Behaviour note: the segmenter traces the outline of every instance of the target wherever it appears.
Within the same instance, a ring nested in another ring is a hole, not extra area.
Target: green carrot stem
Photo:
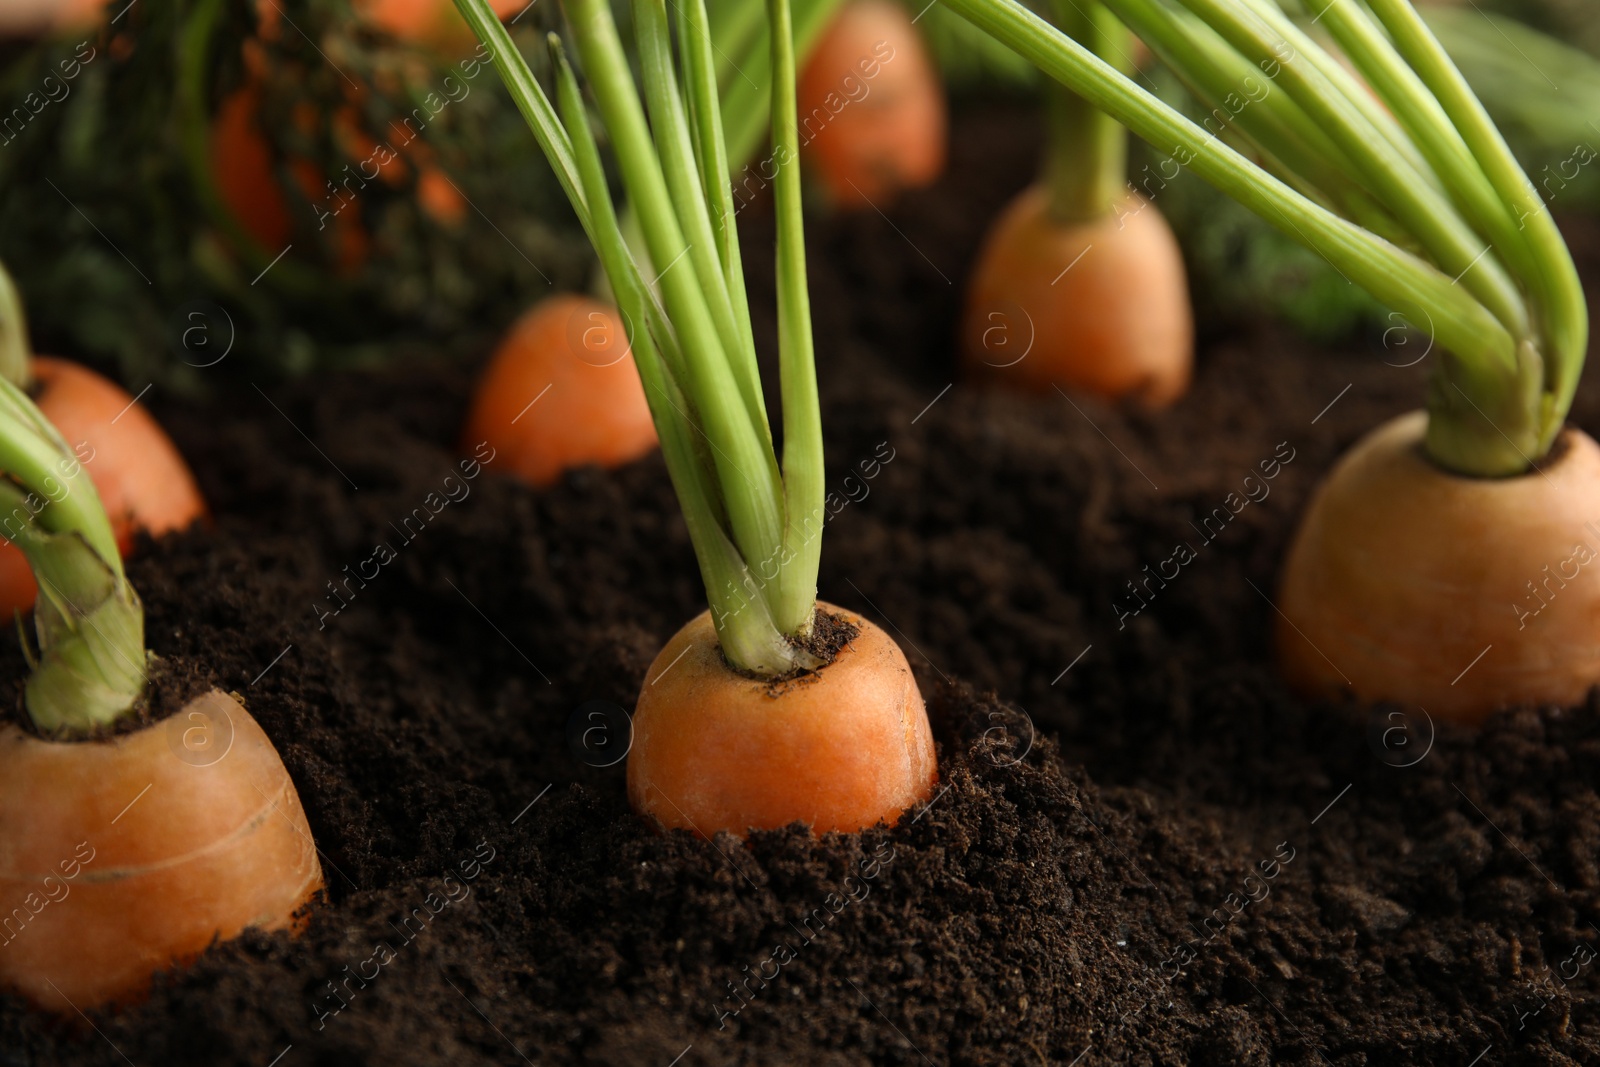
[[[1323,13],[1322,23],[1399,121],[1475,229],[1488,235],[1497,253],[1519,278],[1536,274],[1532,249],[1481,167],[1440,104],[1411,67],[1405,63],[1381,29],[1362,8],[1346,3],[1330,3]]]
[[[1048,94],[1048,135],[1044,179],[1049,195],[1049,214],[1058,224],[1069,225],[1092,222],[1116,213],[1127,196],[1127,131],[1111,117],[1076,94],[1056,86]],[[1053,6],[1055,23],[1068,35],[1123,74],[1132,68],[1127,54],[1131,39],[1126,29],[1099,0],[1057,0]]]
[[[782,675],[798,666],[789,644],[775,624],[754,577],[725,533],[726,518],[720,506],[720,494],[689,403],[672,378],[655,345],[654,336],[664,335],[664,318],[654,331],[632,325],[658,320],[651,308],[652,298],[623,237],[578,85],[559,43],[551,37],[560,112],[571,134],[575,165],[594,219],[595,246],[629,330],[631,351],[642,382],[701,571],[719,641],[729,661],[745,669],[769,675]]]
[[[736,211],[728,182],[729,164],[722,123],[718,121],[720,108],[716,77],[715,48],[704,0],[675,0],[678,17],[678,40],[686,84],[691,123],[703,189],[743,351],[754,354],[755,346],[750,325],[750,314],[736,223]],[[764,423],[767,416],[757,380],[756,395]]]
[[[694,399],[723,486],[733,540],[746,560],[773,559],[782,543],[781,480],[769,441],[744,400],[740,380],[708,309],[704,286],[678,217],[611,13],[602,0],[569,0],[566,9],[574,30],[575,42],[603,120],[615,144],[624,186],[642,224],[651,262],[673,326],[679,336],[687,371],[686,390]]]
[[[754,350],[748,326],[742,331],[736,322],[733,300],[707,203],[687,111],[679,90],[674,64],[665,0],[635,0],[633,10],[643,90],[661,168],[702,296],[749,413],[748,417],[760,434],[770,436]]]
[[[0,265],[0,377],[25,390],[31,380],[30,361],[32,356],[23,304],[14,280],[4,267]]]
[[[774,603],[775,621],[785,633],[808,634],[814,617],[825,497],[824,454],[806,271],[796,94],[795,48],[788,0],[768,0],[772,74],[772,158],[776,169],[774,195],[777,224],[777,291],[781,386],[785,432],[783,463],[786,521],[784,542],[785,566],[777,568],[778,588]]]
[[[1168,7],[1158,0],[1113,0],[1121,17],[1209,110],[1201,121],[1206,130],[1222,138],[1232,137],[1250,146],[1269,171],[1307,197],[1350,216],[1375,204],[1361,187],[1356,166],[1287,93],[1275,91],[1268,71],[1244,58],[1204,22],[1185,10]],[[1317,175],[1315,184],[1302,176]]]
[[[1421,20],[1404,0],[1370,0],[1386,37],[1342,0],[1320,13],[1395,112],[1392,116],[1365,87],[1268,0],[1180,0],[1188,13],[1150,0],[1104,0],[1110,8],[1149,41],[1205,99],[1227,101],[1225,122],[1208,137],[1012,0],[944,0],[950,7],[1247,207],[1309,247],[1429,335],[1429,351],[1437,350],[1429,392],[1428,454],[1444,468],[1468,475],[1497,476],[1524,473],[1548,450],[1569,408],[1587,339],[1587,318],[1575,269],[1548,213],[1478,102]],[[1285,183],[1252,165],[1222,142],[1231,136],[1258,146]],[[1238,95],[1255,69],[1271,83],[1245,101]]]
[[[7,472],[0,482],[0,535],[15,544],[27,559],[41,590],[33,615],[38,649],[24,691],[24,705],[38,729],[49,734],[85,734],[111,725],[131,709],[143,693],[149,660],[144,645],[142,606],[125,578],[111,523],[81,462],[26,395],[9,381],[0,378],[0,470]]]
[[[1512,212],[1533,251],[1537,274],[1523,280],[1533,290],[1540,327],[1537,348],[1543,359],[1547,391],[1539,411],[1540,429],[1535,459],[1552,445],[1569,411],[1587,352],[1588,334],[1587,305],[1573,260],[1547,207],[1483,107],[1427,25],[1410,5],[1389,0],[1371,0],[1370,6],[1407,61],[1438,100],[1503,201]]]
[[[1520,291],[1486,242],[1460,217],[1433,177],[1390,148],[1402,134],[1385,132],[1391,121],[1376,125],[1358,99],[1366,94],[1361,88],[1343,92],[1335,77],[1314,59],[1321,50],[1291,26],[1231,0],[1182,0],[1185,6],[1205,20],[1247,58],[1258,63],[1278,62],[1277,81],[1356,163],[1378,197],[1402,218],[1440,269],[1457,279],[1500,319],[1510,333],[1520,337],[1527,329],[1526,307]]]
[[[1118,121],[1289,235],[1317,251],[1348,278],[1378,294],[1422,329],[1434,319],[1438,341],[1464,357],[1510,367],[1516,363],[1512,335],[1469,294],[1428,262],[1356,226],[1296,192],[1121,75],[1014,0],[943,0],[950,8],[1013,49],[1048,75],[1115,117]]]
[[[551,104],[484,0],[455,1],[492,50],[508,88],[539,138],[591,237],[618,305],[697,556],[723,653],[732,666],[769,678],[820,665],[801,645],[813,613],[823,490],[822,449],[794,156],[793,56],[787,0],[775,0],[774,17],[783,25],[767,63],[785,82],[768,106],[778,114],[779,246],[780,367],[785,436],[782,473],[761,410],[741,396],[739,360],[747,357],[755,386],[753,348],[741,354],[738,339],[751,334],[742,298],[737,237],[716,159],[727,145],[706,46],[702,0],[678,12],[680,71],[672,69],[668,19],[659,0],[644,0],[639,8],[644,95],[655,129],[647,121],[609,10],[601,0],[568,0],[569,22],[603,125],[616,153],[624,187],[643,234],[642,250],[625,241],[583,97],[558,40],[551,38],[558,107]],[[712,305],[726,297],[733,312],[733,331],[719,331]]]

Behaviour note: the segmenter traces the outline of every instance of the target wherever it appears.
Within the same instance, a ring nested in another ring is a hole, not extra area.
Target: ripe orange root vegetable
[[[275,930],[295,927],[297,913],[323,885],[320,865],[296,790],[272,744],[252,717],[233,698],[213,689],[167,720],[105,741],[48,742],[7,724],[0,731],[0,986],[62,1014],[135,999],[147,989],[153,973],[196,957],[215,941],[233,939],[247,927]]]
[[[211,168],[222,203],[267,255],[275,255],[289,246],[296,230],[290,200],[280,185],[271,148],[259,124],[261,87],[252,80],[222,101],[213,119],[210,134]],[[338,212],[325,208],[330,218],[323,220],[307,208],[307,229],[314,220],[331,226],[335,264],[344,275],[358,273],[368,258],[370,239],[360,219],[360,203],[337,201]],[[289,159],[288,168],[301,193],[315,206],[329,202],[327,181],[309,159]],[[345,111],[335,118],[346,128],[353,121]],[[348,144],[354,143],[343,128],[340,133]]]
[[[499,453],[498,463],[536,487],[554,484],[564,471],[589,464],[613,468],[642,457],[656,447],[657,435],[643,388],[631,356],[625,331],[613,308],[577,294],[560,294],[539,302],[515,323],[480,378],[463,434],[463,448],[470,452],[485,440]]]
[[[944,169],[948,134],[946,107],[941,83],[908,12],[893,0],[852,0],[843,7],[817,43],[796,83],[801,142],[810,173],[816,174],[838,204],[859,207],[888,201],[899,191],[930,185]]]
[[[818,609],[844,618],[861,631],[828,665],[793,682],[776,684],[735,673],[725,664],[709,611],[687,624],[661,650],[646,675],[634,717],[634,736],[627,767],[629,797],[635,810],[673,829],[687,829],[708,837],[723,829],[742,836],[750,829],[773,829],[802,821],[816,834],[858,831],[881,822],[890,823],[930,794],[937,780],[936,756],[922,697],[902,651],[884,631],[853,613],[819,602]]]
[[[1385,700],[1425,709],[1429,715],[1473,724],[1506,705],[1577,704],[1600,679],[1600,579],[1583,572],[1600,554],[1600,477],[1600,445],[1578,429],[1566,429],[1542,471],[1504,479],[1468,478],[1441,471],[1421,452],[1427,416],[1417,411],[1392,420],[1365,437],[1340,461],[1317,492],[1290,547],[1279,593],[1278,653],[1284,674],[1296,689],[1322,696],[1348,689],[1365,701]]]
[[[1192,373],[1194,329],[1182,256],[1173,233],[1155,207],[1133,193],[1111,213],[1094,221],[1065,226],[1051,218],[1048,190],[1041,184],[1026,189],[1003,213],[985,243],[970,282],[961,338],[964,366],[973,377],[1046,393],[1056,386],[1088,392],[1110,400],[1131,399],[1152,408],[1168,405],[1185,392]]]
[[[351,165],[325,176],[310,159],[294,158],[286,161],[290,178],[310,205],[302,207],[293,204],[282,185],[273,149],[260,123],[263,79],[269,76],[268,60],[258,41],[246,41],[242,51],[249,76],[245,84],[222,100],[212,120],[209,139],[210,170],[223,206],[267,255],[275,255],[291,243],[297,228],[319,232],[330,227],[334,264],[346,276],[358,273],[368,260],[372,241],[362,221],[360,201],[351,192],[377,180],[398,188],[411,173],[401,153],[413,159],[417,167],[416,199],[424,212],[442,225],[457,226],[463,220],[467,206],[461,194],[434,160],[429,146],[397,123],[392,124],[391,141],[382,144],[361,125],[361,117],[353,104],[342,105],[328,117],[339,149]],[[293,119],[302,132],[311,133],[322,119],[308,106],[297,110]],[[262,9],[261,37],[268,40],[277,34],[277,7],[265,5]],[[354,101],[368,89],[358,87],[347,94]],[[296,227],[295,210],[304,211],[303,225]]]
[[[249,83],[224,99],[219,106],[211,128],[211,168],[224,204],[249,234],[264,248],[279,249],[288,243],[293,230],[288,201],[277,183],[271,150],[257,123],[261,92],[258,85]]]
[[[94,485],[117,534],[119,548],[126,554],[136,533],[145,531],[157,536],[188,527],[206,515],[206,505],[184,459],[156,421],[120,387],[79,364],[49,357],[36,357],[30,362],[38,407],[76,454]],[[32,609],[38,587],[21,551],[8,541],[0,541],[0,613],[7,617]]]

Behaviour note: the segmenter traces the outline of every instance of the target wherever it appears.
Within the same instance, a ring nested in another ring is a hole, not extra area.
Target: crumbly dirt
[[[1375,336],[1322,352],[1265,323],[1205,332],[1194,390],[1168,413],[1122,412],[1088,399],[987,394],[956,382],[950,337],[981,227],[1032,172],[1033,120],[1000,108],[961,113],[948,178],[888,212],[817,220],[810,241],[831,486],[851,499],[828,528],[820,594],[886,625],[910,657],[933,714],[943,779],[933,802],[895,827],[816,840],[797,830],[710,841],[655,834],[627,809],[623,772],[567,745],[568,717],[590,700],[630,707],[653,653],[703,605],[693,558],[659,457],[616,472],[581,471],[541,493],[484,470],[469,480],[452,449],[479,351],[421,366],[248,390],[206,408],[151,399],[195,467],[216,514],[212,527],[141,546],[130,571],[149,608],[149,643],[239,691],[284,755],[323,855],[330,891],[302,937],[249,935],[164,978],[144,1005],[57,1024],[0,1000],[0,1065],[628,1064],[1299,1065],[1600,1063],[1600,704],[1502,713],[1478,733],[1389,716],[1398,709],[1305,704],[1284,692],[1270,663],[1271,591],[1292,525],[1317,480],[1365,429],[1420,402],[1424,369]],[[772,336],[768,220],[746,219],[759,334]],[[1269,488],[1208,541],[1191,526],[1275,457]],[[1134,614],[1126,585],[1188,540],[1198,557]],[[1600,230],[1568,220],[1591,286],[1600,281]],[[1573,421],[1600,434],[1600,393],[1590,379]],[[368,581],[359,577],[381,542],[395,555]],[[14,640],[0,650],[4,677],[23,669]],[[434,911],[449,884],[469,891]]]

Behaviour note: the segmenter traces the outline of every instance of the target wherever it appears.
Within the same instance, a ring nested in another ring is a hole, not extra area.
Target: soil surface
[[[0,1000],[0,1063],[281,1067],[426,1064],[905,1064],[1600,1064],[1600,705],[1502,713],[1476,734],[1359,706],[1306,705],[1283,691],[1268,655],[1275,570],[1312,485],[1362,432],[1420,402],[1426,360],[1377,336],[1320,352],[1265,324],[1209,331],[1192,393],[1160,417],[1118,411],[1082,397],[989,395],[956,383],[950,337],[981,228],[1033,172],[1034,123],[1026,115],[982,109],[958,115],[951,172],[939,186],[879,213],[818,220],[810,239],[831,485],[851,499],[828,528],[820,594],[886,625],[912,659],[935,721],[943,777],[936,798],[894,828],[815,841],[799,830],[709,841],[658,835],[628,811],[618,750],[646,667],[665,639],[703,607],[694,561],[659,458],[534,492],[497,475],[492,460],[467,479],[454,446],[478,352],[433,365],[251,389],[205,409],[149,398],[191,460],[216,513],[213,527],[141,546],[130,571],[149,608],[149,644],[239,692],[284,755],[323,855],[330,892],[302,937],[249,935],[162,979],[146,1004],[58,1024]],[[1277,477],[1209,543],[1190,526],[1276,457]],[[759,332],[771,337],[769,221],[746,219]],[[1198,556],[1135,614],[1125,585],[1187,540]],[[1570,223],[1592,291],[1600,292],[1600,232]],[[1573,421],[1600,434],[1600,392],[1590,378]],[[341,592],[384,543],[394,558]],[[15,639],[6,640],[0,677],[23,671]]]

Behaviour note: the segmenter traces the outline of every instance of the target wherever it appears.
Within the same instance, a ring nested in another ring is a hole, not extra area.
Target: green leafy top
[[[109,726],[132,709],[143,692],[147,673],[143,612],[137,595],[127,582],[112,526],[81,461],[21,388],[0,376],[0,471],[0,534],[25,553],[40,589],[34,615],[37,655],[29,654],[32,670],[24,691],[26,708],[38,729],[51,734],[85,734]],[[9,275],[0,267],[0,343],[8,363],[27,350],[21,307]]]
[[[806,283],[795,110],[793,33],[787,0],[770,0],[772,169],[778,224],[777,254],[780,382],[785,439],[780,463],[765,408],[747,304],[712,41],[704,0],[676,0],[671,20],[664,0],[638,0],[631,6],[642,85],[636,85],[611,10],[603,0],[571,0],[565,5],[574,43],[644,241],[638,257],[623,239],[583,96],[558,38],[550,37],[557,86],[553,105],[484,0],[457,0],[458,7],[486,44],[598,252],[620,310],[701,568],[724,657],[737,668],[770,678],[818,664],[804,646],[813,622],[824,496],[822,442]]]
[[[1495,476],[1523,473],[1550,448],[1570,406],[1587,346],[1587,314],[1574,265],[1546,207],[1437,39],[1405,0],[1314,0],[1314,15],[1360,71],[1364,84],[1270,0],[1105,0],[1108,7],[1179,74],[1215,117],[1203,130],[1149,94],[1014,0],[943,0],[951,8],[1014,49],[1049,75],[1324,258],[1435,339],[1440,349],[1429,393],[1428,452],[1443,467],[1468,475]]]

